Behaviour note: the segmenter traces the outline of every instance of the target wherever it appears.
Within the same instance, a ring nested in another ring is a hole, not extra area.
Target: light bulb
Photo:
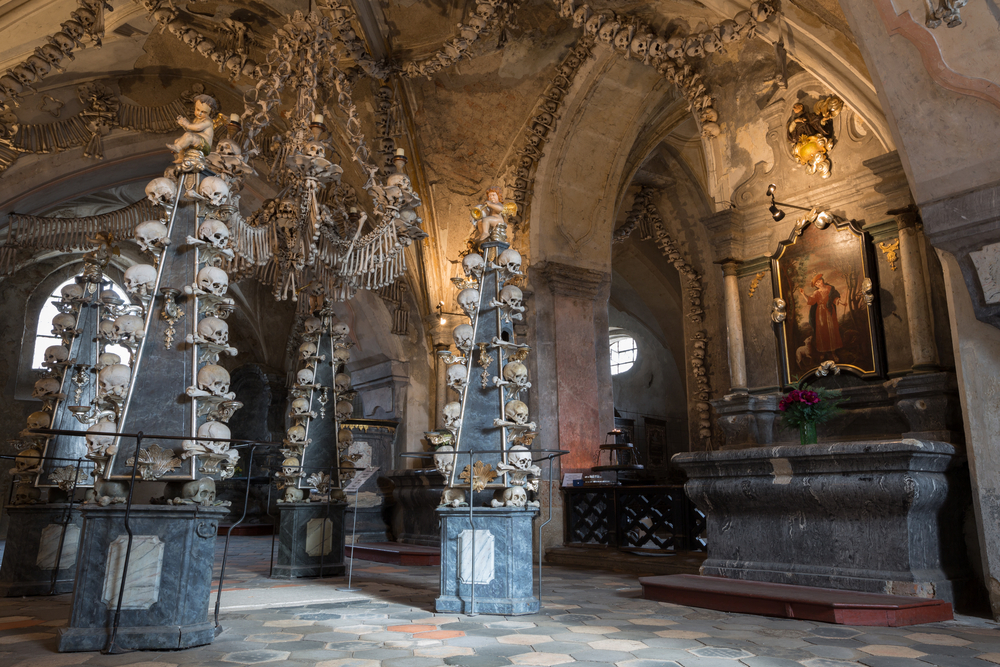
[[[446,323],[446,318],[445,318],[442,316],[439,321],[440,326],[441,325],[445,325]]]

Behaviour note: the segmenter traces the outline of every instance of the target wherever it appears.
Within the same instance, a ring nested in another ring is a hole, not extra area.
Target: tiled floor
[[[431,612],[438,587],[438,568],[395,566],[356,561],[355,581],[369,595],[369,601],[342,606],[328,604],[222,615],[223,632],[212,645],[176,652],[132,653],[105,657],[97,653],[61,654],[55,652],[56,630],[68,617],[69,596],[0,600],[0,664],[4,667],[61,667],[66,665],[167,667],[187,665],[222,666],[272,664],[284,667],[432,667],[444,664],[472,667],[532,666],[545,667],[573,663],[574,667],[673,667],[846,667],[864,665],[871,667],[970,667],[1000,664],[1000,630],[994,622],[971,618],[945,623],[903,628],[859,628],[715,612],[641,600],[637,580],[628,575],[547,567],[544,572],[542,613],[516,617],[437,615]],[[227,567],[227,589],[289,584],[266,580],[271,538],[235,538]],[[333,587],[345,585],[343,578],[325,580]]]

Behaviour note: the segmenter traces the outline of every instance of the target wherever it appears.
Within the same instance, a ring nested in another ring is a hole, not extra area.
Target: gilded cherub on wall
[[[506,218],[517,213],[516,202],[503,202],[502,191],[497,187],[492,187],[487,190],[487,201],[482,204],[475,206],[471,209],[471,222],[478,229],[474,242],[477,246],[488,240],[506,243],[507,239],[506,235],[507,223]]]
[[[791,151],[793,157],[806,168],[807,173],[812,174],[819,173],[822,178],[829,178],[832,166],[828,154],[835,144],[835,139],[832,120],[839,114],[843,107],[843,102],[839,97],[829,96],[815,103],[811,110],[800,101],[792,106],[792,115],[787,124],[787,135],[792,146]]]

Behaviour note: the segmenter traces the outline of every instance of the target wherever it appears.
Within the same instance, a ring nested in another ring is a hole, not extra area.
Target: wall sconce
[[[439,324],[443,326],[443,325],[447,324],[447,319],[443,316],[448,315],[453,315],[466,316],[466,313],[461,313],[449,312],[443,311],[444,301],[440,301],[436,307],[436,311],[439,319]]]
[[[771,214],[775,222],[780,221],[785,217],[785,213],[777,206],[782,206],[807,211],[812,210],[809,208],[803,207],[791,204],[775,201],[774,193],[776,189],[776,184],[769,184],[766,195],[771,198],[771,203],[768,209]]]

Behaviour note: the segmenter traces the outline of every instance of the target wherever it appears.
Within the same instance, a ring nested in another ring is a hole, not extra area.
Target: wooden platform
[[[940,600],[778,584],[681,574],[640,578],[644,598],[664,602],[730,612],[818,621],[845,625],[898,627],[953,619],[952,604]]]
[[[232,529],[232,536],[257,536],[272,535],[274,532],[274,524],[241,524]],[[229,532],[230,524],[219,524],[217,531],[217,536],[225,537]]]
[[[611,547],[572,545],[546,548],[544,557],[547,564],[593,570],[601,569],[641,576],[676,574],[698,574],[707,554],[700,552],[668,552],[640,554],[621,550]]]
[[[440,565],[440,548],[388,542],[370,543],[349,544],[345,545],[346,557],[399,565],[430,566]]]

